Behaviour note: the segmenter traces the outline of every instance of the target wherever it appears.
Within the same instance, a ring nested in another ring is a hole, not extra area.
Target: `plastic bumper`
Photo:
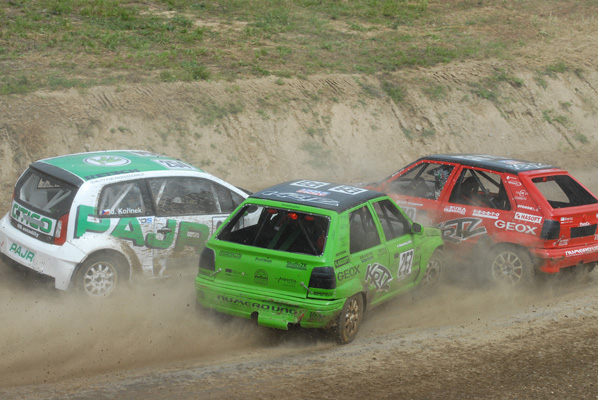
[[[56,288],[62,290],[67,290],[70,284],[72,275],[79,262],[84,258],[85,254],[75,247],[67,243],[61,246],[45,243],[29,236],[14,228],[5,216],[0,222],[0,252],[6,257],[23,267],[30,269],[40,274],[48,276],[54,279]]]
[[[534,249],[532,252],[533,256],[537,259],[539,264],[538,267],[540,271],[547,273],[557,273],[563,268],[584,264],[590,264],[598,262],[598,244],[592,244],[573,247],[567,247],[551,249]]]
[[[324,328],[334,323],[344,304],[344,299],[334,300],[320,300],[289,298],[270,296],[254,292],[240,292],[238,288],[216,284],[199,276],[196,279],[196,287],[197,301],[201,306],[213,309],[219,312],[244,318],[251,319],[253,315],[257,315],[257,321],[258,325],[274,328],[287,330],[290,324],[297,324],[305,328]]]

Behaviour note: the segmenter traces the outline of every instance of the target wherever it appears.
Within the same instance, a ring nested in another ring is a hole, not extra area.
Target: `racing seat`
[[[462,182],[459,191],[459,199],[458,203],[463,204],[475,205],[479,205],[478,193],[479,187],[477,180],[474,176],[470,176]]]

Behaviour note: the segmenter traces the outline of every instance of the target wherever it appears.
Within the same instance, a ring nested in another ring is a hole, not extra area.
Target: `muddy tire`
[[[419,286],[424,294],[428,294],[432,293],[438,289],[441,284],[443,277],[443,251],[440,249],[436,249],[432,255],[429,261]]]
[[[79,268],[75,276],[75,282],[76,288],[87,296],[94,298],[107,297],[117,292],[120,287],[127,281],[128,277],[126,261],[121,257],[110,254],[101,254],[103,255],[92,256],[85,261]]]
[[[347,344],[355,339],[364,316],[364,301],[360,293],[351,297],[346,301],[338,318],[336,329],[336,339],[339,344]]]
[[[534,285],[535,274],[530,256],[526,251],[514,246],[500,246],[489,252],[484,268],[488,278],[492,283],[510,287],[528,287]]]

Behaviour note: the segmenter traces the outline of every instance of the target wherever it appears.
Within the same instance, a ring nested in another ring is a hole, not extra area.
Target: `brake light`
[[[309,284],[309,288],[326,289],[332,289],[336,288],[336,280],[334,270],[332,267],[314,267],[311,273]]]
[[[543,224],[541,233],[540,238],[544,240],[554,240],[559,239],[560,235],[560,222],[553,220],[545,220]]]
[[[215,271],[215,251],[207,247],[205,247],[200,256],[199,264],[199,268],[200,268],[211,271]]]
[[[69,215],[68,213],[64,215],[58,220],[55,230],[54,237],[54,244],[57,245],[62,246],[66,241],[66,237],[68,222]]]

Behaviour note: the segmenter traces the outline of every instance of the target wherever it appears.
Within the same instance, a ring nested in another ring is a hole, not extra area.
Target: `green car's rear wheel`
[[[336,331],[337,341],[341,344],[346,344],[351,342],[356,337],[364,315],[364,304],[362,294],[358,294],[351,297],[346,301],[338,318]]]

